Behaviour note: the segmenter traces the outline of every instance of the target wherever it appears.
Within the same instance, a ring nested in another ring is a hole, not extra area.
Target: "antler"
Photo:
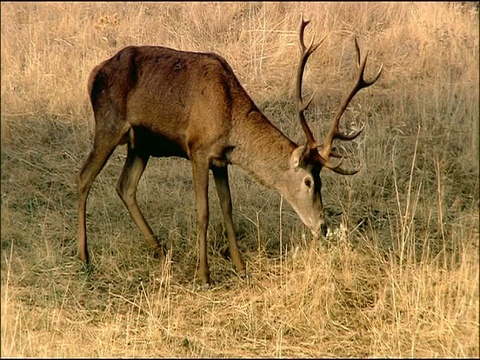
[[[350,134],[346,134],[339,131],[339,121],[350,102],[353,98],[361,89],[366,88],[374,84],[380,76],[383,69],[383,63],[380,68],[380,69],[372,81],[367,81],[363,78],[368,55],[368,51],[362,63],[360,60],[360,50],[356,37],[355,42],[357,54],[357,62],[360,70],[355,85],[335,116],[333,124],[326,138],[325,144],[319,153],[320,157],[320,162],[326,167],[337,173],[344,175],[352,175],[358,172],[360,168],[352,170],[348,170],[340,168],[343,158],[342,156],[332,150],[332,144],[335,139],[346,140],[353,140],[363,131],[364,127]],[[341,159],[338,164],[333,164],[330,159],[332,157],[340,157]]]
[[[314,155],[322,165],[337,173],[344,175],[352,175],[358,172],[360,169],[348,170],[340,167],[343,161],[343,156],[333,151],[332,147],[334,139],[347,140],[345,141],[353,140],[363,131],[364,126],[360,129],[349,134],[341,133],[338,127],[341,117],[351,101],[357,92],[374,84],[379,78],[383,69],[383,63],[376,76],[370,81],[364,80],[364,74],[366,63],[368,56],[368,51],[362,63],[361,61],[360,50],[357,39],[355,37],[355,43],[357,55],[357,63],[359,67],[359,72],[355,85],[335,116],[334,121],[321,151],[315,151]],[[304,30],[311,21],[304,21],[302,16],[299,33],[299,42],[301,53],[301,57],[297,73],[297,81],[296,92],[299,120],[307,140],[307,146],[305,150],[311,150],[315,149],[319,146],[314,137],[313,134],[306,121],[304,113],[312,101],[316,93],[314,93],[307,102],[303,102],[302,89],[303,75],[307,61],[311,54],[317,49],[324,39],[314,45],[314,37],[308,47],[304,43]],[[332,157],[341,158],[339,162],[335,165],[331,160]]]
[[[314,45],[314,36],[308,48],[305,46],[304,39],[304,32],[305,28],[311,21],[304,21],[302,16],[299,34],[299,42],[301,53],[301,58],[297,73],[297,83],[296,92],[298,111],[299,120],[307,139],[307,147],[312,150],[318,146],[314,138],[313,134],[306,121],[304,113],[312,101],[316,93],[314,93],[307,102],[303,102],[302,90],[303,74],[308,59],[313,52],[317,49],[324,39],[323,39],[318,43]]]

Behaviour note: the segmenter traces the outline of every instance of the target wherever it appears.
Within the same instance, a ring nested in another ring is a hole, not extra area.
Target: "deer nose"
[[[318,237],[320,234],[320,233],[324,236],[322,237],[326,237],[328,229],[328,228],[324,220],[320,220],[320,221],[315,230],[312,230],[312,233],[315,239],[318,239]]]
[[[324,222],[323,221],[320,225],[320,230],[323,236],[326,237],[328,229],[326,223]]]

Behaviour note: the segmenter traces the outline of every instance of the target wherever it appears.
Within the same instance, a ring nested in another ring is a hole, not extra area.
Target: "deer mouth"
[[[328,230],[328,228],[326,224],[323,220],[321,220],[316,227],[311,227],[311,229],[312,235],[314,240],[318,240],[321,234],[324,237],[326,237]]]

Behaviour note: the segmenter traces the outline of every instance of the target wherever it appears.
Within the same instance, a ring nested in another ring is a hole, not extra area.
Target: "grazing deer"
[[[207,230],[209,219],[208,190],[210,169],[212,171],[221,207],[232,260],[238,272],[245,275],[245,264],[239,252],[232,217],[232,203],[226,166],[233,164],[240,166],[263,185],[275,189],[283,195],[315,237],[327,232],[322,204],[320,172],[324,167],[343,175],[354,175],[359,169],[347,170],[340,167],[342,160],[334,164],[332,157],[342,158],[332,147],[334,139],[354,140],[364,128],[348,135],[339,131],[339,121],[349,103],[358,91],[371,85],[380,77],[382,66],[373,81],[365,81],[363,77],[367,56],[360,64],[360,51],[356,41],[357,58],[360,69],[356,83],[336,114],[330,131],[323,146],[316,142],[303,114],[314,97],[305,102],[302,95],[302,81],[305,65],[310,55],[317,49],[321,42],[305,47],[304,31],[309,22],[302,19],[299,33],[301,52],[301,59],[298,69],[296,91],[299,120],[306,137],[306,145],[298,145],[287,137],[262,114],[240,83],[226,60],[216,54],[179,51],[159,46],[128,46],[94,68],[90,75],[88,89],[96,123],[93,148],[78,176],[79,255],[85,263],[89,262],[86,233],[86,202],[91,185],[116,147],[123,144],[128,146],[127,158],[116,188],[119,195],[137,226],[157,253],[162,257],[162,248],[136,202],[137,185],[151,156],[158,157],[176,156],[189,159],[192,165],[199,237],[199,276],[204,286],[210,284],[207,256]]]

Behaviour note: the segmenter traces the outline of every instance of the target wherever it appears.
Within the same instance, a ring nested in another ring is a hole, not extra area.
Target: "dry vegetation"
[[[68,356],[311,357],[349,356],[362,357],[479,357],[479,7],[473,3],[88,3],[1,3],[1,356]],[[325,42],[308,64],[305,93],[316,89],[318,95],[308,115],[317,137],[325,133],[336,107],[352,83],[355,66],[354,35],[370,54],[369,76],[383,61],[385,68],[380,82],[357,96],[343,120],[366,123],[366,129],[353,150],[364,167],[355,177],[344,177],[324,171],[324,194],[332,235],[318,243],[312,242],[297,216],[276,192],[261,187],[237,168],[230,168],[234,206],[234,217],[251,278],[248,284],[237,278],[228,259],[221,256],[224,245],[218,201],[211,185],[210,265],[215,286],[209,291],[192,291],[197,259],[195,214],[189,162],[177,159],[152,159],[139,185],[138,200],[155,232],[171,247],[171,261],[164,268],[150,256],[144,240],[116,194],[115,185],[125,158],[125,149],[119,147],[94,184],[88,203],[88,224],[94,271],[85,275],[76,254],[76,174],[92,146],[93,118],[86,91],[87,76],[92,67],[128,44],[159,44],[186,50],[215,51],[225,57],[260,108],[294,141],[303,141],[293,99],[294,77],[298,59],[297,30],[302,12]]]

